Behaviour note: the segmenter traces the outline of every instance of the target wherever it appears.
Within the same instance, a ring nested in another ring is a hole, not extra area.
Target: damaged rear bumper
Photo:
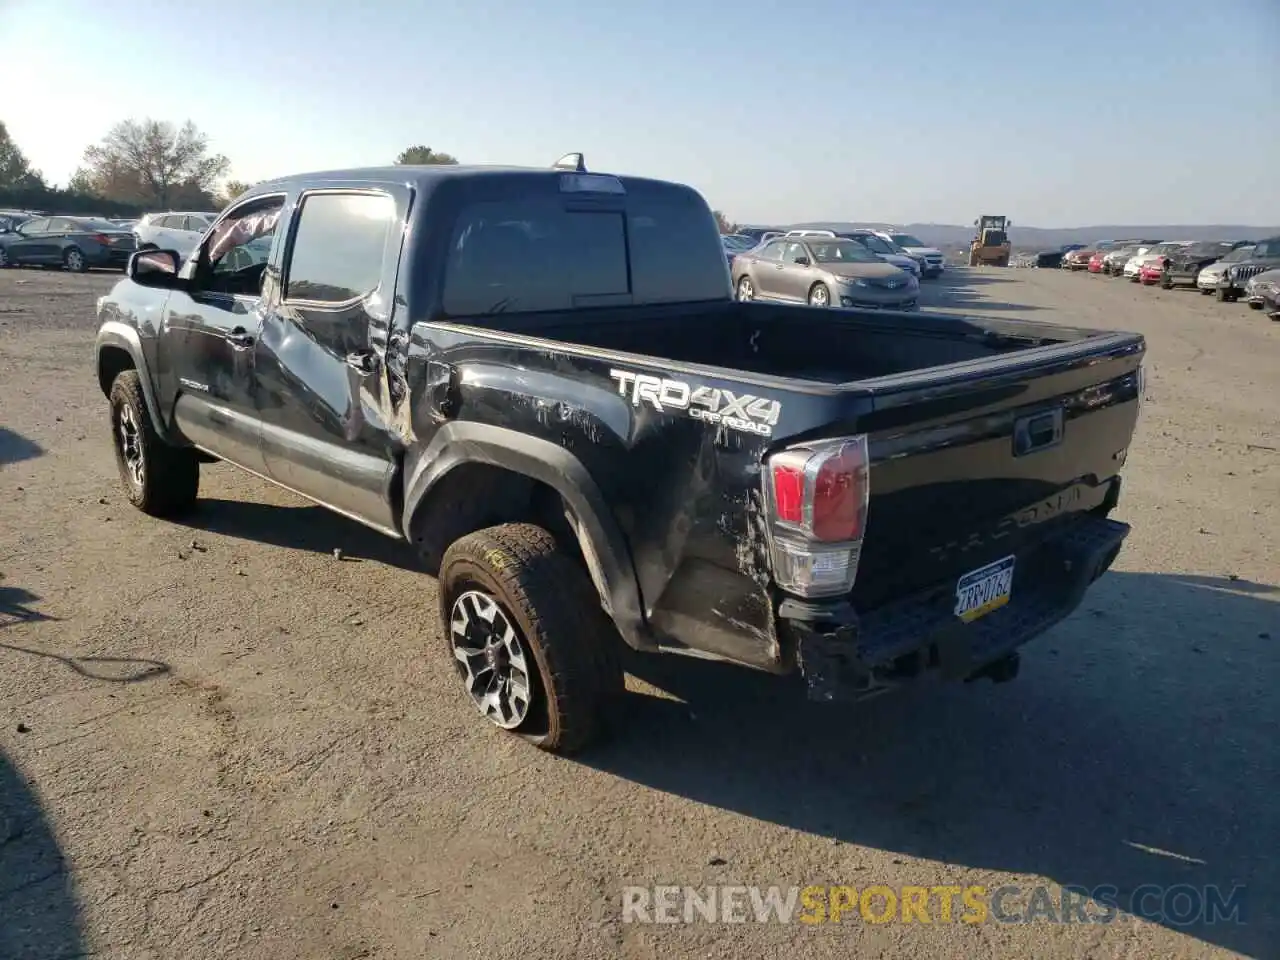
[[[861,615],[847,602],[820,604],[788,599],[778,609],[780,627],[788,634],[812,700],[862,700],[929,676],[962,681],[985,676],[998,681],[1010,679],[1016,674],[1018,649],[1075,611],[1088,587],[1110,567],[1130,529],[1128,525],[1090,514],[1019,552],[1009,604],[969,623],[962,622],[953,614],[954,584],[949,582]]]

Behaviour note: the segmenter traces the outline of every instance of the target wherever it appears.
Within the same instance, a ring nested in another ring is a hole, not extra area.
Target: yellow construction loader
[[[970,244],[969,266],[992,265],[990,266],[1008,266],[1010,261],[1011,247],[1007,231],[1013,223],[1004,216],[984,215],[973,222],[978,232]]]

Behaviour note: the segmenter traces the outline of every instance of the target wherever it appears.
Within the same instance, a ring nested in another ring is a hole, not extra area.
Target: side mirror
[[[174,250],[149,250],[133,254],[128,262],[127,273],[130,280],[142,286],[166,289],[176,289],[184,285],[177,275],[181,265],[181,256]]]
[[[810,265],[810,259],[807,257],[802,255],[794,258],[795,263],[802,266],[806,266]]]

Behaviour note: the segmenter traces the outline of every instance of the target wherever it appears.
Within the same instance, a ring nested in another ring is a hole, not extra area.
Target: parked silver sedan
[[[857,241],[823,237],[781,237],[734,257],[733,278],[738,299],[806,303],[812,306],[909,311],[918,309],[919,281],[904,271],[886,262]]]

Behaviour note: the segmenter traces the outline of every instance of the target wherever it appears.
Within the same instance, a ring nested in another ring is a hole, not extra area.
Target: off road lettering
[[[618,384],[619,395],[627,398],[633,406],[648,406],[661,414],[682,411],[697,420],[763,436],[770,436],[780,417],[781,407],[778,401],[749,394],[737,394],[731,391],[704,386],[695,386],[683,381],[620,370],[611,370],[610,375]]]

